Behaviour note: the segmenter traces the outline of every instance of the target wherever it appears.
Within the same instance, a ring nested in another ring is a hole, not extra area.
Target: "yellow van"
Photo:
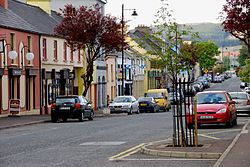
[[[169,110],[171,107],[170,102],[168,98],[169,96],[168,97],[168,93],[167,89],[151,89],[147,91],[146,96],[147,97],[153,97],[158,104],[159,104],[160,108],[160,110],[166,111],[170,111]]]

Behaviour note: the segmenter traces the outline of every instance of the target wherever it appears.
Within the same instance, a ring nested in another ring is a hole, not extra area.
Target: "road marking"
[[[117,145],[121,145],[127,142],[87,142],[79,144],[82,146],[108,146]]]
[[[139,151],[141,147],[145,145],[145,143],[141,143],[143,144],[138,145],[127,150],[113,156],[108,159],[112,161],[113,160],[120,160],[125,157],[129,156]]]
[[[218,138],[210,136],[203,134],[197,134],[200,136],[213,139],[218,140],[221,138]]]
[[[217,133],[221,134],[219,133],[224,133],[236,131],[241,131],[241,129],[230,129],[232,130],[219,131],[213,132],[203,133],[201,133],[205,135],[212,134],[219,134]]]
[[[125,158],[120,160],[125,161],[215,161],[218,159],[189,159],[173,158],[161,158],[155,159],[151,158],[153,159],[147,158],[137,158],[139,159],[133,158]]]

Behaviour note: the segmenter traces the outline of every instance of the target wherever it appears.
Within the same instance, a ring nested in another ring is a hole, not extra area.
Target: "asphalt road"
[[[0,131],[0,167],[43,167],[47,166],[54,167],[58,166],[63,167],[113,167],[158,167],[162,166],[175,167],[182,166],[189,167],[203,167],[212,166],[217,160],[205,160],[169,159],[143,155],[136,152],[136,148],[144,143],[162,140],[171,140],[172,134],[172,112],[165,112],[163,113],[145,113],[137,115],[122,115],[111,117],[96,118],[94,121],[79,122],[74,120],[70,120],[65,123],[45,123],[9,129]],[[212,133],[213,137],[220,138],[232,138],[240,131],[238,131],[248,119],[248,117],[240,117],[238,121],[238,126],[234,127],[230,133],[219,133],[228,129],[218,127],[201,128],[199,133]],[[209,90],[225,90],[232,91],[239,90],[239,79],[232,78],[221,83],[213,84]]]

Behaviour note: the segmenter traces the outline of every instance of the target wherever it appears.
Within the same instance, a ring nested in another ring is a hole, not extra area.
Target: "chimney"
[[[8,8],[8,0],[0,0],[0,6],[1,6],[6,9]]]

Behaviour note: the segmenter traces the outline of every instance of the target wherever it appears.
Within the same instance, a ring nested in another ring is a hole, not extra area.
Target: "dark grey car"
[[[79,121],[83,121],[83,119],[88,118],[89,120],[93,120],[94,116],[94,112],[90,102],[84,97],[82,96],[73,95],[71,96],[60,96],[56,97],[55,101],[56,102],[52,104],[51,109],[51,118],[52,122],[56,122],[59,120],[57,119],[62,119],[63,121],[67,121],[68,118],[79,119]]]

